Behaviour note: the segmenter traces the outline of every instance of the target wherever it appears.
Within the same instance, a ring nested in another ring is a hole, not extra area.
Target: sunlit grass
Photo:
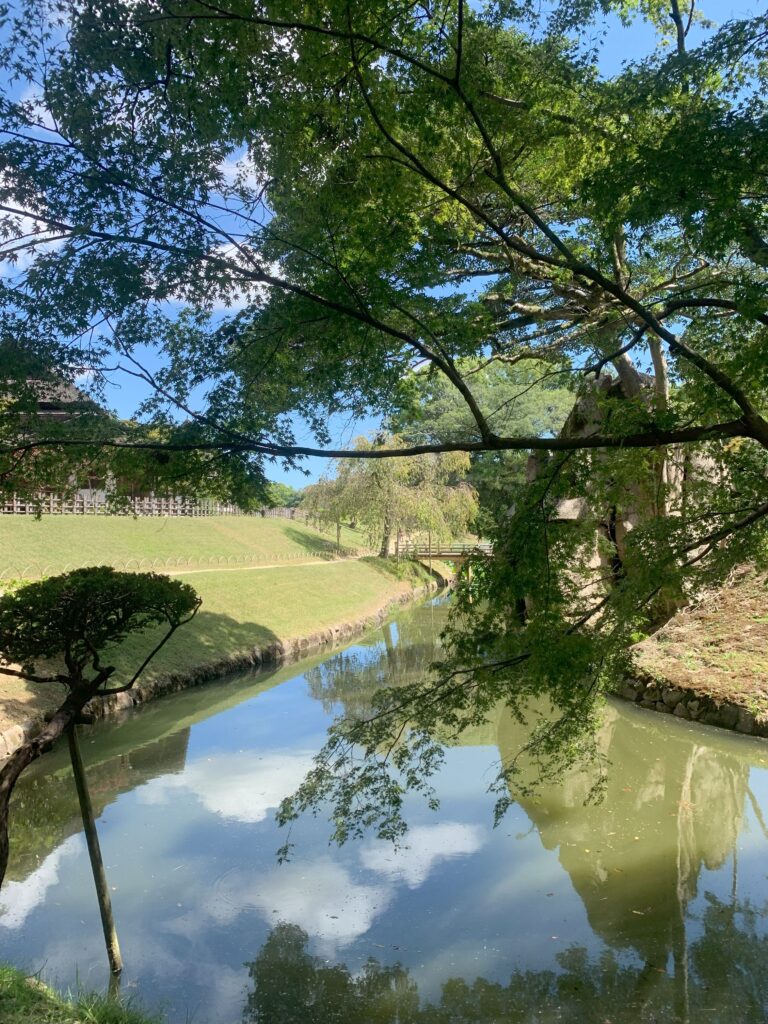
[[[161,1018],[149,1015],[133,1007],[95,993],[81,993],[71,998],[61,996],[34,978],[27,978],[24,973],[13,968],[0,966],[0,1020],[5,1024],[159,1024]]]
[[[155,517],[47,515],[38,520],[30,516],[0,516],[0,580],[54,574],[87,564],[109,564],[119,568],[165,569],[179,567],[178,563],[194,565],[283,562],[333,556],[336,551],[336,531],[324,533],[298,521],[247,516],[177,517]],[[344,527],[341,532],[341,546],[349,551],[367,550],[367,538],[363,533]]]

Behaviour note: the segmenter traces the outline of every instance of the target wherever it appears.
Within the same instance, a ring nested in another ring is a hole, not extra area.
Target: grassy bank
[[[425,569],[404,563],[399,573],[390,563],[371,557],[307,565],[286,565],[268,569],[237,569],[183,573],[179,578],[192,585],[203,599],[201,610],[192,622],[179,631],[153,661],[145,678],[150,679],[170,671],[185,672],[223,656],[240,654],[276,642],[306,637],[339,624],[375,614],[384,604],[399,597],[429,578]],[[149,641],[145,635],[126,639],[115,660],[120,667],[134,665]]]
[[[74,999],[64,998],[34,979],[28,979],[22,972],[10,967],[0,966],[0,1020],[5,1024],[157,1024],[159,1018],[147,1016],[139,1011],[96,995],[83,995]]]
[[[759,731],[750,725],[753,718],[758,725],[768,722],[768,616],[766,612],[768,585],[767,577],[744,571],[728,586],[703,596],[695,605],[678,613],[655,634],[635,647],[635,661],[639,679],[659,688],[668,687],[696,698],[696,713],[689,715],[677,710],[682,717],[695,717],[712,724],[724,724],[745,731]],[[725,721],[717,721],[717,708],[724,705],[745,711],[748,715],[744,729],[744,716],[729,710]]]
[[[179,568],[179,563],[205,567],[220,562],[280,562],[332,556],[336,552],[335,534],[324,534],[302,523],[284,519],[241,516],[142,518],[107,516],[44,516],[38,521],[31,516],[0,516],[0,580],[53,574],[86,564],[109,564],[121,568]],[[354,552],[366,548],[366,538],[362,533],[342,528],[341,547]]]
[[[179,631],[157,656],[141,681],[146,682],[171,674],[187,675],[203,667],[248,656],[255,649],[302,638],[377,614],[385,605],[403,598],[431,578],[424,568],[409,562],[397,564],[370,557],[358,559],[291,561],[272,565],[177,569],[178,577],[191,584],[204,600],[196,619]],[[20,518],[0,521],[4,534],[18,533],[19,544],[35,525],[46,527],[51,543],[69,530],[75,530],[80,552],[88,549],[88,532],[98,523],[102,551],[94,553],[94,561],[106,562],[125,543],[126,529],[136,528],[134,541],[172,528],[177,549],[183,537],[196,538],[207,529],[215,535],[208,548],[218,545],[226,552],[223,539],[242,530],[250,545],[258,540],[264,553],[288,550],[300,531],[313,542],[326,540],[289,521],[226,517],[220,519],[155,521],[76,517],[43,520],[41,525]],[[29,684],[10,676],[0,675],[0,732],[38,716],[60,703],[62,690],[57,685]],[[161,633],[130,637],[111,658],[120,670],[133,671]]]

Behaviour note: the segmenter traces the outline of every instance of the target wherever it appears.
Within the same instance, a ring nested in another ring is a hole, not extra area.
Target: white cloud
[[[327,954],[352,942],[370,929],[376,916],[386,908],[392,897],[391,886],[379,884],[362,884],[356,881],[344,866],[325,857],[308,864],[289,863],[275,868],[265,874],[254,874],[239,870],[231,872],[217,885],[215,894],[205,903],[205,911],[220,924],[228,924],[246,909],[257,909],[271,926],[283,920],[299,925],[312,937],[317,940]]]
[[[362,849],[360,855],[363,866],[395,882],[401,882],[413,889],[423,884],[437,862],[475,853],[484,843],[483,831],[478,827],[454,822],[448,822],[430,826],[414,827],[408,834],[408,845],[397,849],[380,840]]]
[[[84,844],[82,836],[78,834],[69,837],[42,862],[39,867],[22,881],[5,880],[0,897],[0,926],[10,929],[16,929],[22,926],[31,912],[44,901],[49,888],[58,883],[61,861],[71,854],[77,853]]]
[[[252,190],[258,190],[266,184],[267,178],[265,174],[257,168],[253,160],[246,150],[232,151],[232,153],[218,164],[218,168],[227,186],[237,186]]]
[[[254,753],[218,754],[214,761],[198,760],[188,764],[180,774],[166,776],[152,781],[140,790],[139,798],[145,804],[161,804],[171,800],[175,791],[186,790],[195,795],[207,810],[226,819],[249,823],[261,822],[286,797],[294,792],[312,765],[312,755],[308,753],[258,755]]]

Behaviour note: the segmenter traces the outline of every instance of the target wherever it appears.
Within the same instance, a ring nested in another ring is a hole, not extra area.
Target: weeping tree
[[[52,747],[61,736],[76,725],[89,701],[106,698],[132,689],[152,659],[179,628],[193,618],[202,602],[191,586],[158,574],[119,572],[107,566],[80,569],[26,585],[0,598],[0,672],[35,684],[58,683],[64,688],[65,698],[37,735],[25,741],[0,768],[0,885],[4,877],[8,859],[8,828],[9,802],[17,780],[26,767]],[[148,630],[146,654],[138,656],[136,669],[124,669],[119,645],[130,635]]]
[[[377,547],[382,558],[391,554],[393,538],[403,533],[428,532],[440,539],[449,539],[467,530],[477,511],[476,492],[464,479],[471,465],[465,452],[442,453],[426,453],[407,459],[389,458],[370,460],[348,458],[336,461],[336,476],[325,478],[308,493],[305,506],[314,516],[333,522],[352,520],[368,531],[371,543]],[[396,434],[371,440],[358,437],[353,448],[360,453],[382,450],[391,452],[405,446],[404,439]]]

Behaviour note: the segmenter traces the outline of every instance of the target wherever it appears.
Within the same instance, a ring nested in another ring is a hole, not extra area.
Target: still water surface
[[[306,1024],[679,1021],[763,1022],[768,1012],[768,859],[768,746],[617,703],[610,705],[600,740],[611,763],[607,794],[600,806],[583,806],[592,778],[573,772],[558,786],[517,802],[497,830],[491,828],[493,797],[486,792],[496,761],[517,749],[522,729],[502,714],[449,751],[437,784],[442,806],[436,815],[414,800],[408,848],[399,851],[372,839],[339,849],[328,846],[326,822],[309,818],[293,829],[293,862],[278,867],[274,853],[286,838],[273,822],[274,808],[300,781],[335,714],[362,711],[376,685],[413,679],[432,659],[446,609],[435,603],[411,610],[344,651],[184,693],[83,732],[83,746],[125,963],[122,987],[148,1009],[164,1011],[170,1024]],[[105,987],[106,961],[91,877],[65,750],[46,757],[18,786],[13,812],[12,859],[0,903],[0,958],[36,971],[58,986]]]

